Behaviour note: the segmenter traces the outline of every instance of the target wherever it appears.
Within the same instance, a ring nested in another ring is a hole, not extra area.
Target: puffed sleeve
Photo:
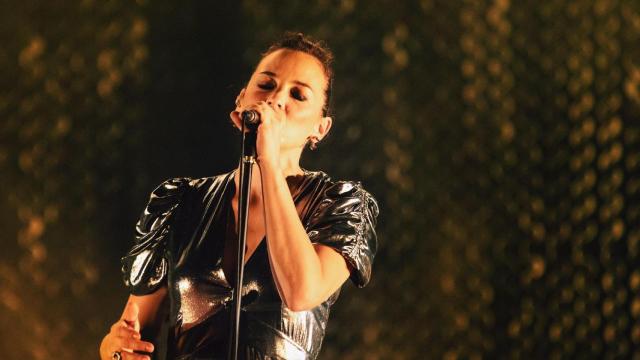
[[[121,259],[123,280],[132,295],[144,295],[154,292],[165,280],[168,268],[166,253],[167,242],[170,235],[175,218],[182,201],[184,194],[188,188],[189,179],[183,178],[176,178],[168,180],[161,184],[151,193],[148,203],[135,227],[135,237],[134,244],[127,254]]]
[[[351,279],[356,286],[363,287],[370,281],[373,258],[377,250],[377,238],[375,230],[379,209],[376,200],[356,182],[335,182],[324,191],[324,197],[313,211],[308,223],[307,230],[311,242],[328,246],[334,249],[344,257],[351,269]]]

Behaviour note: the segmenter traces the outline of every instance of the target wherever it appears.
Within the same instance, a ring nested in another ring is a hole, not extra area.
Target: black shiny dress
[[[223,262],[223,256],[237,242],[231,202],[235,190],[233,171],[222,175],[199,179],[177,178],[166,181],[153,191],[148,204],[136,226],[135,244],[122,260],[122,270],[125,283],[134,295],[149,294],[166,285],[168,289],[168,306],[160,337],[156,342],[155,359],[226,359],[227,349],[232,279],[228,279]],[[264,238],[245,264],[240,332],[239,357],[243,359],[316,359],[324,336],[330,308],[339,295],[339,290],[318,306],[308,311],[293,312],[285,306],[279,296],[271,271],[267,251],[267,242]],[[303,175],[287,178],[298,213],[312,243],[323,244],[336,250],[344,257],[350,268],[352,281],[359,287],[365,286],[369,280],[377,243],[375,229],[378,207],[373,197],[356,182],[334,182],[325,173],[305,171]]]

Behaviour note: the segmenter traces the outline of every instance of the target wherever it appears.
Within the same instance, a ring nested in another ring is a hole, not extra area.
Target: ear
[[[235,101],[236,106],[236,110],[240,110],[238,108],[240,107],[242,99],[243,99],[246,89],[247,88],[242,88],[240,92],[236,98]]]
[[[332,118],[330,117],[322,117],[315,130],[316,130],[314,135],[318,138],[318,141],[322,140],[328,133],[331,128],[332,124]]]
[[[240,117],[240,112],[242,108],[241,103],[245,93],[246,88],[242,88],[240,92],[236,98],[235,103],[236,107],[235,108],[230,114],[231,121],[238,130],[242,129],[242,125]]]

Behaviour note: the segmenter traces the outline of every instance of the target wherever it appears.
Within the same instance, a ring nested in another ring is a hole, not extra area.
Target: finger
[[[115,323],[111,326],[110,332],[112,333],[116,333],[120,328],[132,329],[135,330],[133,327],[133,326],[128,325],[126,321],[122,319],[121,319]]]
[[[122,319],[112,325],[111,330],[112,333],[116,333],[120,328],[130,329],[136,331],[136,330],[133,325],[131,325],[126,321]]]
[[[280,103],[282,102],[275,101],[270,104],[269,104],[275,113],[283,113],[285,109],[284,108],[284,104]]]
[[[123,360],[151,360],[150,356],[146,355],[133,353],[129,352],[121,352],[121,356]]]
[[[113,332],[115,336],[123,338],[127,338],[140,339],[141,337],[140,333],[129,327],[121,327],[123,326],[116,328]]]
[[[274,102],[268,102],[265,106],[265,111],[267,111],[271,113],[271,117],[273,121],[281,122],[286,119],[285,118],[285,114],[284,107],[280,106]]]
[[[261,107],[261,104],[266,104],[266,102],[264,101],[259,101],[255,103],[247,106],[242,109],[241,109],[240,113],[246,110],[255,110],[260,111]]]
[[[267,125],[271,124],[275,115],[273,107],[266,102],[262,101],[256,104],[257,108],[255,109],[260,113],[261,125],[263,124]]]
[[[136,340],[128,337],[124,338],[119,336],[118,343],[121,349],[125,349],[128,351],[136,351],[153,352],[154,346],[152,343],[140,340]]]

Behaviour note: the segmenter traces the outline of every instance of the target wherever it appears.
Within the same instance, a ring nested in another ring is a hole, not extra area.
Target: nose
[[[284,109],[286,102],[286,91],[282,88],[280,88],[273,92],[272,92],[267,101],[268,104],[278,108],[280,109]]]

